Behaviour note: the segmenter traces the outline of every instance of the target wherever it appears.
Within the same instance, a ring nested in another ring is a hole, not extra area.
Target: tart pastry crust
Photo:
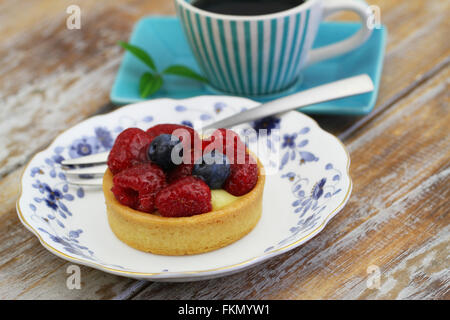
[[[156,254],[167,255],[184,255],[197,254],[215,250],[228,245],[238,240],[247,234],[255,227],[261,216],[263,195],[265,179],[264,168],[257,158],[258,172],[258,180],[253,190],[233,202],[218,210],[187,217],[161,217],[158,212],[150,213],[141,212],[119,203],[111,191],[113,175],[108,168],[103,179],[103,187],[109,224],[115,235],[122,241],[135,249]]]

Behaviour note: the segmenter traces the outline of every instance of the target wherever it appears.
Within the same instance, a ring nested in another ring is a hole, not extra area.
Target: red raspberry
[[[258,178],[258,168],[256,162],[254,158],[248,154],[246,154],[246,160],[244,164],[231,164],[230,169],[231,169],[230,174],[223,186],[226,191],[235,196],[241,196],[251,191],[255,186],[257,182]]]
[[[192,151],[191,149],[190,158],[186,157],[185,159],[183,156],[183,162],[179,165],[178,165],[167,173],[167,182],[170,183],[174,182],[179,179],[184,177],[192,175],[192,172],[196,158],[201,157],[201,153],[200,152],[197,156],[193,149]]]
[[[192,171],[194,166],[194,164],[187,164],[181,163],[183,164],[178,165],[167,174],[167,182],[170,183],[174,182],[181,178],[192,175]]]
[[[119,134],[109,154],[107,163],[109,168],[113,174],[116,174],[123,170],[133,166],[139,163],[146,162],[148,161],[147,154],[147,150],[151,140],[149,136],[143,130],[136,128],[128,128]]]
[[[202,142],[202,153],[212,142],[212,138],[210,137],[206,139],[204,139],[200,142]]]
[[[162,169],[156,165],[151,163],[144,163],[124,170],[117,174],[113,178],[113,186],[111,190],[119,202],[134,209],[141,211],[150,213],[155,210],[154,202],[155,203],[156,194],[167,185],[165,175]]]
[[[150,136],[151,140],[156,137],[162,134],[173,134],[174,131],[178,129],[184,129],[189,133],[190,137],[191,145],[188,147],[193,147],[194,145],[195,140],[200,140],[200,138],[198,134],[195,130],[190,127],[182,125],[174,124],[159,124],[150,128],[146,131],[149,136]],[[183,137],[179,135],[180,141],[183,141]]]
[[[138,194],[135,190],[128,188],[124,188],[114,185],[111,189],[117,200],[122,204],[129,207],[134,207],[138,206],[136,205],[138,201]]]
[[[190,216],[207,212],[212,211],[211,198],[211,192],[207,184],[200,179],[192,176],[187,176],[176,181],[159,192],[156,198],[156,206],[161,215],[165,217],[179,217]]]
[[[210,152],[215,149],[218,149],[219,151],[227,156],[231,163],[243,163],[245,159],[246,150],[246,146],[241,140],[238,134],[231,130],[221,128],[214,131],[212,135],[207,139],[202,141],[202,150],[206,153]]]

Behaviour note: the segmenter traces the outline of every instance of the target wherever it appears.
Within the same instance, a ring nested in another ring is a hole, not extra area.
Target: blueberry
[[[207,185],[212,189],[220,189],[225,181],[228,177],[230,173],[230,164],[228,158],[220,152],[211,151],[210,153],[203,155],[202,162],[194,164],[192,175],[196,176],[204,180]]]
[[[182,158],[182,146],[180,140],[176,137],[169,134],[161,134],[153,139],[148,149],[148,155],[151,161],[156,164],[160,167],[165,171],[172,169],[175,165],[180,163],[173,163],[177,159],[172,159],[172,151],[178,144],[181,150],[177,153]]]

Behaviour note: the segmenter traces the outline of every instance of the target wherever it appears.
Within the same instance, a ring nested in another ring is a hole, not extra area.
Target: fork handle
[[[272,115],[308,106],[314,104],[369,92],[374,91],[374,85],[371,79],[367,74],[363,74],[322,85],[306,90],[284,97],[265,103],[259,106],[245,111],[208,125],[204,126],[202,130],[216,128],[228,128],[232,126],[262,118]]]
[[[78,158],[68,159],[61,161],[61,164],[65,166],[72,165],[94,164],[99,164],[106,163],[109,154],[109,150],[108,152],[104,152],[90,155]]]
[[[259,106],[205,126],[203,130],[214,128],[228,128],[235,125],[251,121],[287,111],[300,108],[314,104],[369,92],[374,91],[374,86],[372,80],[367,74],[357,76],[348,78],[316,87],[265,103]],[[106,163],[109,151],[79,158],[65,160],[60,163],[63,165],[73,165]]]

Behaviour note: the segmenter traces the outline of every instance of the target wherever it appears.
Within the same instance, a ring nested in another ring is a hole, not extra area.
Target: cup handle
[[[362,22],[362,26],[358,32],[349,38],[339,41],[339,42],[311,50],[305,65],[308,65],[343,54],[356,48],[365,42],[371,35],[372,31],[367,22],[371,20],[372,13],[369,6],[362,2],[358,2],[353,0],[336,0],[331,2],[325,3],[323,11],[322,20],[327,16],[338,11],[347,10],[352,11],[358,14]]]

